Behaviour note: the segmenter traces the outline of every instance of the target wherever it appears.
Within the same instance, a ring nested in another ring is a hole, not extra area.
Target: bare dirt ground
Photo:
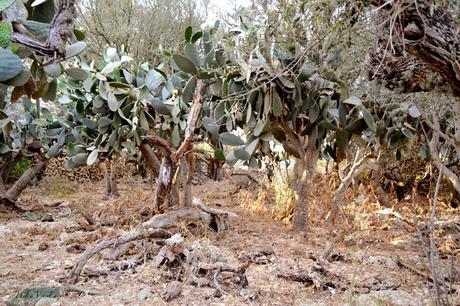
[[[132,268],[97,277],[81,276],[75,287],[93,292],[97,295],[71,294],[57,298],[48,298],[37,301],[41,305],[163,305],[247,305],[428,305],[432,304],[429,288],[433,288],[427,262],[422,232],[419,236],[412,217],[417,212],[426,216],[427,207],[406,209],[411,203],[394,204],[393,210],[384,210],[371,204],[363,204],[368,198],[354,200],[348,204],[355,209],[351,226],[313,222],[307,234],[295,233],[279,221],[272,220],[269,203],[262,209],[250,209],[258,203],[257,186],[249,187],[249,191],[240,190],[241,183],[228,177],[224,182],[207,181],[193,187],[193,194],[209,205],[235,212],[238,216],[230,221],[231,229],[219,234],[204,229],[192,231],[181,225],[170,231],[182,233],[189,246],[196,241],[214,251],[215,261],[237,264],[242,256],[249,256],[253,261],[246,272],[249,286],[243,290],[234,284],[223,286],[224,294],[220,297],[215,297],[215,288],[200,287],[184,284],[182,294],[168,303],[161,297],[170,283],[150,261]],[[30,188],[21,199],[29,213],[1,212],[0,217],[0,302],[7,303],[22,289],[30,287],[62,287],[71,267],[80,257],[83,250],[90,248],[98,241],[112,238],[137,226],[147,219],[139,214],[142,209],[151,205],[151,185],[138,179],[128,179],[120,182],[120,198],[105,199],[102,194],[103,183],[78,184],[48,179]],[[436,241],[440,250],[439,273],[450,287],[449,304],[460,305],[460,274],[459,243],[457,234],[444,233],[444,239]],[[316,188],[316,196],[310,218],[320,215],[330,196],[321,181]],[[444,208],[441,218],[450,219],[458,217],[458,210]],[[312,283],[283,278],[282,276],[315,276]],[[104,259],[99,255],[90,260],[86,266],[97,267],[104,264]],[[83,214],[89,214],[99,221],[99,226],[90,227],[85,220]],[[53,221],[45,222],[40,219],[47,213],[53,216]]]

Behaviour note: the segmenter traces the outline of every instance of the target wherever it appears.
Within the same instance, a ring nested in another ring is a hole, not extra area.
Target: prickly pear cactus
[[[12,31],[11,27],[9,23],[0,22],[0,47],[4,48],[4,49],[8,47],[10,43],[11,39]]]
[[[0,0],[0,12],[1,12],[14,4],[15,0]]]
[[[20,58],[9,50],[4,49],[0,47],[0,82],[6,81],[11,79],[16,76],[21,72],[22,68],[22,62]]]

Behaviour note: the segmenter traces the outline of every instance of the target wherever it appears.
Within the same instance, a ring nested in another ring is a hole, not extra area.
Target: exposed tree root
[[[91,257],[92,257],[104,249],[116,247],[133,241],[145,239],[164,239],[169,237],[172,235],[170,233],[162,229],[149,229],[145,230],[137,230],[129,232],[121,236],[110,240],[106,240],[102,241],[97,244],[92,248],[86,250],[82,255],[80,259],[76,262],[68,276],[68,284],[75,284],[78,280],[79,275],[80,275],[83,268]]]

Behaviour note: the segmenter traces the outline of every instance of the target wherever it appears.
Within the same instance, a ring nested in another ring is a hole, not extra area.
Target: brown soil
[[[369,202],[370,197],[358,198],[348,203],[346,210],[353,223],[349,226],[342,224],[323,224],[319,218],[330,199],[329,191],[322,182],[318,184],[311,217],[315,220],[307,233],[299,234],[272,218],[269,203],[263,209],[250,209],[257,201],[258,187],[250,185],[250,192],[239,190],[240,183],[233,178],[220,182],[209,181],[193,187],[193,194],[211,206],[236,212],[238,217],[232,220],[230,231],[218,234],[205,230],[191,232],[181,225],[173,231],[182,233],[190,243],[198,239],[202,244],[216,246],[221,252],[221,260],[237,264],[242,255],[267,254],[260,262],[253,263],[246,272],[249,282],[248,290],[242,291],[236,286],[225,288],[228,293],[219,298],[213,297],[214,289],[184,285],[181,295],[167,304],[161,297],[169,283],[149,261],[133,269],[112,272],[107,276],[81,277],[76,287],[98,293],[94,296],[71,295],[48,301],[57,305],[107,305],[120,304],[163,305],[202,304],[237,305],[250,304],[259,305],[341,305],[350,303],[362,305],[430,305],[432,301],[429,290],[432,286],[428,279],[431,275],[427,265],[426,250],[413,222],[421,222],[421,217],[414,217],[414,211],[426,217],[427,207],[414,207],[409,203],[396,203],[389,214],[381,213],[383,209]],[[61,286],[71,267],[81,255],[68,252],[69,247],[89,248],[102,239],[111,239],[148,219],[140,215],[141,210],[152,205],[151,194],[153,187],[147,182],[140,182],[136,179],[128,179],[120,182],[120,198],[105,199],[102,193],[103,183],[79,185],[68,182],[43,181],[28,190],[21,200],[25,208],[39,216],[38,221],[30,221],[31,215],[3,212],[0,216],[0,301],[7,302],[23,288],[38,286]],[[451,304],[460,304],[460,276],[454,274],[460,271],[459,246],[457,240],[447,239],[447,233],[443,240],[437,240],[441,256],[439,260],[439,273],[453,279],[449,300]],[[278,278],[279,274],[305,274],[315,265],[325,268],[324,279],[332,279],[326,273],[332,273],[337,277],[332,281],[345,286],[334,289]],[[103,225],[95,228],[88,227],[82,214],[90,214]],[[441,206],[443,218],[452,219],[459,213]],[[94,267],[105,264],[101,256],[96,256],[87,265]],[[39,217],[48,212],[54,217],[54,222],[41,222]],[[139,295],[149,291],[145,300],[140,299]],[[256,296],[255,300],[248,299],[248,292]],[[398,265],[397,256],[406,266]]]

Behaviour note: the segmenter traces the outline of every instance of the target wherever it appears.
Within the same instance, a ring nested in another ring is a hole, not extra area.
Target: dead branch
[[[314,286],[322,290],[334,289],[343,290],[345,291],[348,288],[342,284],[338,282],[333,282],[335,281],[321,279],[320,275],[316,273],[310,273],[306,272],[301,274],[285,273],[281,273],[277,274],[277,277],[280,278],[292,281],[299,282],[303,283],[310,286]]]
[[[66,42],[69,38],[72,32],[71,28],[73,21],[75,17],[75,4],[76,0],[60,0],[58,5],[57,12],[54,16],[50,24],[50,28],[48,37],[46,43],[46,45],[56,50],[59,55],[65,56],[65,48]]]
[[[332,210],[326,218],[326,221],[334,221],[334,220],[338,210],[341,214],[344,221],[348,224],[348,220],[345,213],[342,208],[345,197],[345,193],[348,188],[357,174],[363,170],[361,166],[362,166],[365,161],[369,158],[375,156],[371,153],[365,155],[358,160],[360,154],[360,150],[358,149],[355,156],[353,163],[347,175],[343,178],[339,170],[339,176],[341,183],[339,187],[336,192],[334,199],[334,206]]]
[[[170,228],[176,226],[181,220],[185,221],[196,222],[202,222],[206,224],[210,224],[210,217],[208,213],[203,212],[188,210],[177,210],[158,215],[156,215],[148,221],[142,224],[144,228],[151,228],[155,229],[166,228]]]
[[[239,266],[232,266],[228,264],[222,262],[212,263],[206,263],[200,262],[196,263],[194,268],[193,268],[192,272],[195,276],[201,274],[209,274],[214,272],[213,279],[213,283],[216,289],[223,291],[218,283],[219,278],[221,272],[229,272],[235,274],[238,278],[238,282],[242,288],[246,288],[249,283],[245,272],[252,262],[248,261]]]
[[[170,233],[162,229],[148,229],[144,230],[134,230],[127,233],[116,238],[102,241],[98,243],[91,249],[87,249],[77,261],[74,265],[68,277],[68,284],[75,284],[78,280],[79,275],[80,275],[83,268],[91,257],[92,257],[101,251],[108,248],[113,248],[133,241],[145,239],[163,239],[168,238],[172,235]]]
[[[169,228],[177,226],[178,222],[182,221],[191,222],[201,222],[217,232],[221,232],[225,230],[229,229],[228,219],[238,216],[235,213],[215,208],[207,207],[201,200],[194,198],[192,202],[194,206],[198,207],[201,211],[187,210],[177,210],[154,216],[150,220],[143,223],[143,228],[152,228],[156,229],[163,228]]]
[[[65,58],[66,43],[72,32],[71,26],[75,17],[75,0],[60,0],[57,10],[50,24],[50,28],[47,40],[46,42],[38,41],[18,32],[13,33],[11,39],[12,41],[27,47],[38,53],[38,54],[56,58],[57,57],[62,59]],[[18,21],[20,20],[19,16],[9,16],[14,20]],[[14,30],[18,30],[16,26]]]
[[[46,167],[47,161],[43,160],[39,157],[36,157],[35,164],[24,172],[21,176],[13,185],[9,190],[2,194],[0,194],[0,203],[2,203],[6,206],[18,211],[22,211],[22,209],[18,207],[16,203],[20,195],[30,182]]]
[[[150,147],[147,143],[143,141],[139,147],[140,152],[141,151],[142,155],[146,162],[148,168],[150,168],[152,172],[154,177],[158,177],[161,164],[158,158]]]

